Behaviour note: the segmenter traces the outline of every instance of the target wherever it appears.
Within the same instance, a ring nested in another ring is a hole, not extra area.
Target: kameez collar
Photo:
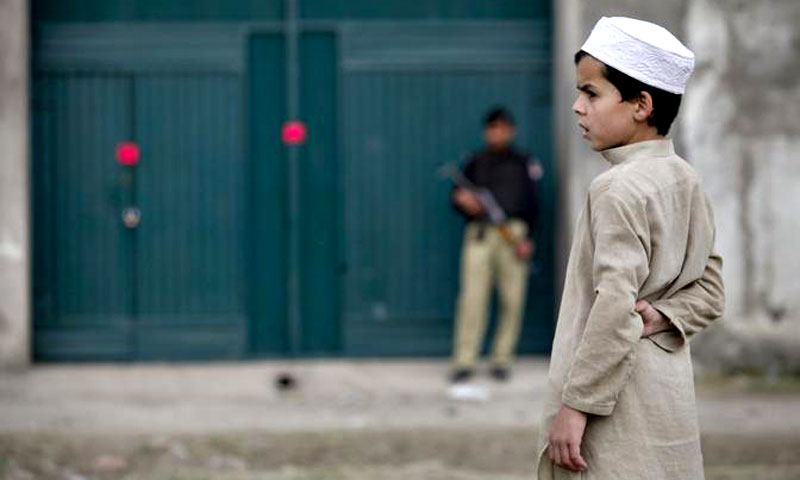
[[[649,140],[619,147],[612,148],[601,152],[602,156],[613,165],[617,165],[626,162],[637,159],[657,157],[665,157],[674,155],[674,147],[672,139],[658,139],[656,140]]]

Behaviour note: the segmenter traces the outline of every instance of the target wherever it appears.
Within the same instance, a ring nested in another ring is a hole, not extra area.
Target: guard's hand
[[[576,472],[587,470],[587,465],[580,452],[580,448],[587,421],[587,415],[563,404],[552,424],[548,438],[548,456],[557,466]]]
[[[644,300],[638,300],[635,305],[635,311],[640,314],[644,324],[643,332],[640,338],[645,338],[660,332],[676,328],[663,314],[656,309],[648,302]]]
[[[464,189],[460,188],[454,191],[453,196],[453,202],[463,211],[469,215],[474,216],[480,215],[484,213],[484,209],[478,198],[474,193]]]
[[[529,260],[533,254],[534,250],[534,244],[529,240],[524,240],[517,243],[515,250],[516,255],[520,260],[525,261]]]

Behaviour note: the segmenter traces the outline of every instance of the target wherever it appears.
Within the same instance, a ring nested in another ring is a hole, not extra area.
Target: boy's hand
[[[673,324],[660,312],[653,307],[646,300],[638,300],[635,305],[635,311],[640,314],[644,324],[643,332],[640,338],[645,338],[657,333],[675,328]]]
[[[587,421],[587,415],[581,411],[575,410],[563,404],[552,424],[548,439],[549,443],[548,452],[549,458],[557,465],[575,472],[586,470],[587,465],[580,453],[580,448]]]

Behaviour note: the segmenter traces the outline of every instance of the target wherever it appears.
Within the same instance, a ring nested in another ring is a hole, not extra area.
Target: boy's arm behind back
[[[690,219],[691,238],[697,247],[709,252],[700,278],[690,282],[680,289],[666,297],[652,302],[652,306],[668,318],[676,328],[652,335],[650,339],[666,350],[673,351],[682,347],[695,334],[705,328],[722,315],[725,301],[722,274],[722,258],[714,249],[715,231],[713,209],[708,198],[697,185],[693,191],[692,212]]]
[[[722,257],[715,252],[711,253],[702,276],[670,297],[652,302],[652,306],[668,318],[677,329],[654,334],[650,338],[660,346],[668,350],[673,351],[681,347],[695,334],[705,328],[722,315],[724,308],[724,287],[722,277]]]

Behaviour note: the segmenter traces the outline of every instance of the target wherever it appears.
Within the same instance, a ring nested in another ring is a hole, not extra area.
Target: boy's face
[[[509,146],[514,138],[515,132],[513,125],[503,120],[498,120],[491,123],[485,127],[484,132],[485,141],[490,148],[496,150],[502,150]]]
[[[605,65],[591,56],[584,56],[576,66],[576,80],[579,93],[572,107],[573,111],[578,117],[578,125],[583,129],[583,138],[589,141],[591,148],[596,151],[600,151],[615,147],[629,144],[641,126],[635,120],[636,103],[622,100],[621,94],[614,85],[604,77]]]

